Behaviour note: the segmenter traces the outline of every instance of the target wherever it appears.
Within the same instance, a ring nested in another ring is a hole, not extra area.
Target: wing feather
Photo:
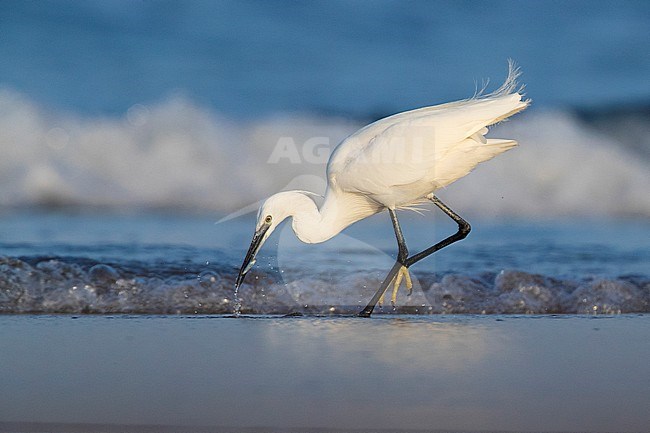
[[[518,93],[487,99],[466,101],[462,104],[448,105],[445,109],[419,110],[399,114],[399,118],[383,123],[381,127],[369,128],[349,137],[335,151],[328,166],[328,178],[344,189],[367,193],[400,185],[410,184],[420,180],[436,183],[436,172],[442,171],[447,164],[467,165],[469,171],[479,163],[496,155],[493,149],[506,150],[501,146],[494,147],[485,136],[488,131],[487,127],[525,108],[528,101],[523,101]],[[465,164],[458,154],[464,154]],[[368,134],[372,129],[374,134]]]
[[[479,94],[469,99],[399,113],[377,121],[361,129],[346,139],[336,148],[329,161],[327,170],[330,187],[349,192],[357,192],[368,196],[387,206],[405,207],[438,188],[446,185],[469,173],[475,166],[517,145],[514,140],[486,139],[489,126],[499,122],[526,108],[530,101],[524,99],[516,82],[520,71],[510,62],[509,74],[505,83],[494,92],[486,95]]]

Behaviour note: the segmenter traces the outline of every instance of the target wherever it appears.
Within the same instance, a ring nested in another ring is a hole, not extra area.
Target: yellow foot
[[[391,303],[394,308],[396,305],[396,299],[398,290],[403,279],[404,279],[406,287],[408,291],[407,296],[410,296],[412,293],[412,289],[413,285],[407,266],[402,266],[396,275],[393,280],[394,281],[392,294],[391,297]],[[382,294],[378,302],[380,308],[383,304],[385,294]]]

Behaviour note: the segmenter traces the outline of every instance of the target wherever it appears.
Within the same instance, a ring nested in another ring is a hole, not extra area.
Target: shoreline
[[[459,432],[498,431],[509,432],[638,432],[650,424],[647,412],[650,345],[650,314],[615,316],[381,316],[369,320],[345,317],[309,317],[283,318],[260,316],[223,321],[224,317],[152,316],[41,316],[1,315],[0,392],[0,432],[35,432],[193,431],[232,432],[425,432],[446,431]]]

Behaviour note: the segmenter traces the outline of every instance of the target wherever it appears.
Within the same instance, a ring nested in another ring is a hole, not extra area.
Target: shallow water
[[[0,313],[66,313],[227,314],[233,312],[234,280],[252,235],[253,219],[245,217],[218,224],[209,216],[134,214],[23,213],[7,214],[0,221]],[[646,221],[599,221],[493,222],[471,219],[474,229],[468,238],[413,266],[414,295],[399,294],[396,309],[386,306],[377,313],[461,313],[524,314],[567,313],[606,314],[650,311],[650,227]],[[325,244],[309,245],[300,243],[286,224],[268,242],[241,289],[242,311],[246,314],[284,314],[294,312],[310,314],[350,314],[363,308],[394,261],[395,240],[387,215],[379,215],[354,226]],[[431,211],[422,216],[405,214],[402,223],[410,249],[415,252],[454,232],[455,226]]]
[[[202,426],[213,426],[212,431],[242,431],[248,427],[259,427],[261,432],[302,431],[350,431],[357,429],[388,431],[559,431],[620,432],[643,431],[649,426],[650,315],[626,315],[613,317],[559,316],[384,316],[373,319],[343,318],[280,318],[269,316],[236,319],[214,316],[0,316],[0,384],[0,431],[46,431],[49,423],[54,431],[137,431],[137,425],[161,425],[160,431],[198,429]]]

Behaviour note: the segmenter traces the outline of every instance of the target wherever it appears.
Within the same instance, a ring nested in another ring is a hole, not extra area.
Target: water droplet
[[[239,289],[239,287],[235,287],[234,294],[234,300],[233,313],[235,317],[240,317],[241,313],[241,308],[242,306],[241,301],[238,295]]]

